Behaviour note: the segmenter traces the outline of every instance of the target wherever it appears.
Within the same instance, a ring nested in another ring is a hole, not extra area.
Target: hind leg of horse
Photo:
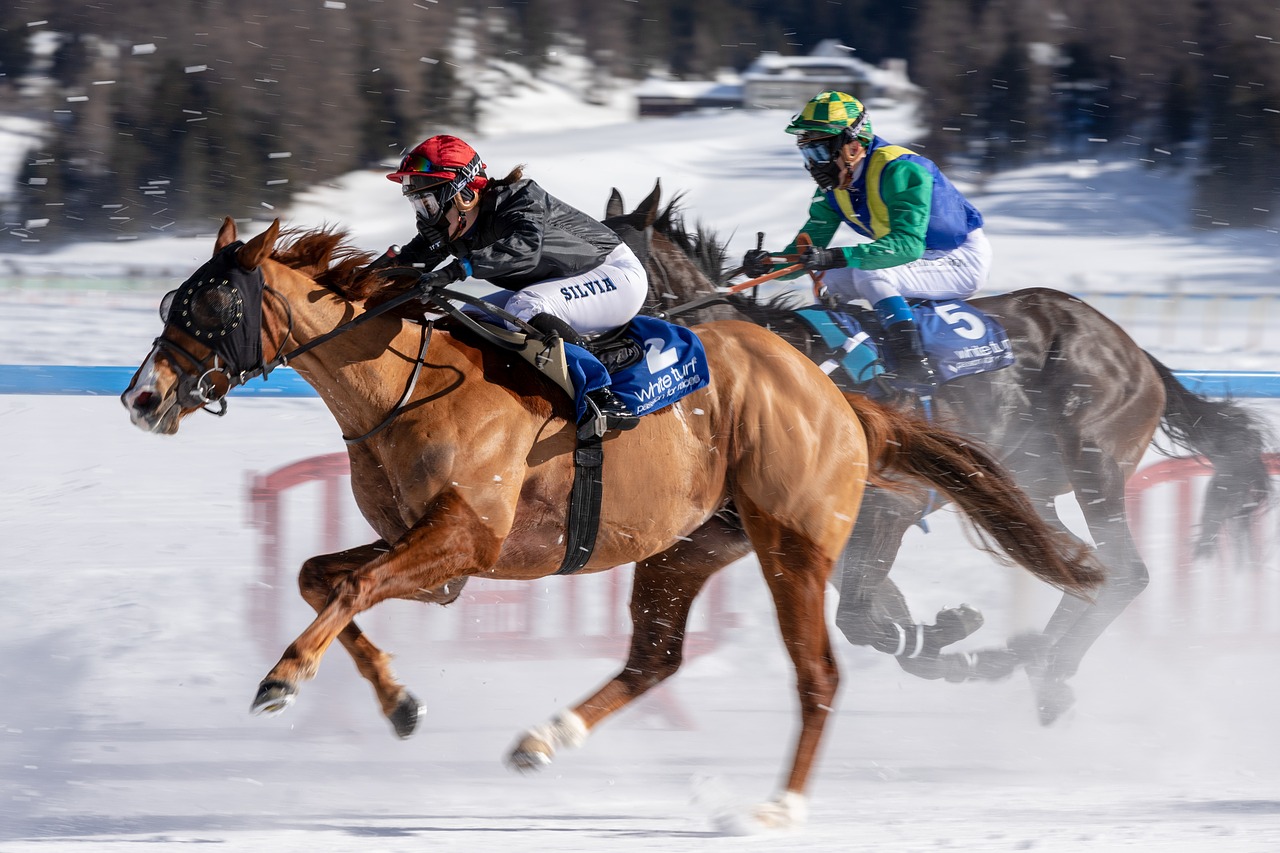
[[[346,630],[357,614],[389,598],[419,600],[424,590],[434,590],[465,574],[470,567],[492,565],[497,558],[501,545],[467,503],[455,495],[445,493],[422,519],[386,552],[379,552],[372,560],[346,572],[333,575],[331,588],[314,621],[288,648],[261,684],[250,709],[256,713],[281,712],[295,697],[300,682],[314,677],[325,650]]]
[[[784,827],[803,822],[807,816],[806,788],[829,713],[832,709],[839,681],[838,669],[827,628],[824,606],[825,587],[834,562],[816,544],[788,530],[780,529],[762,539],[760,531],[753,531],[753,537],[763,573],[774,601],[781,635],[795,669],[801,724],[784,790],[776,800],[756,807],[753,817],[766,827]]]
[[[918,510],[912,511],[900,497],[877,490],[868,490],[854,530],[840,558],[840,596],[836,614],[836,624],[848,641],[856,645],[865,645],[895,656],[905,671],[923,678],[962,681],[987,671],[973,655],[941,654],[941,649],[968,636],[982,625],[982,615],[966,605],[941,610],[934,625],[916,623],[900,590],[888,575],[894,563],[905,531],[917,520]]]
[[[1119,465],[1103,453],[1082,453],[1081,457],[1093,457],[1093,463],[1077,461],[1073,477],[1077,499],[1096,545],[1096,560],[1105,567],[1105,581],[1094,591],[1094,600],[1090,602],[1065,595],[1047,624],[1042,640],[1030,649],[1029,672],[1036,686],[1038,710],[1042,724],[1051,724],[1075,702],[1073,692],[1066,683],[1076,672],[1086,653],[1108,627],[1147,586],[1149,574],[1129,530],[1125,506],[1125,481]],[[1093,466],[1083,471],[1084,464]]]
[[[407,738],[414,731],[420,714],[421,704],[394,676],[390,664],[391,657],[371,642],[353,620],[340,633],[338,639],[350,655],[358,671],[372,686],[382,711],[400,738]],[[331,554],[314,556],[304,563],[299,575],[299,588],[302,596],[318,614],[329,601],[334,589],[342,578],[389,550],[385,541],[380,541]],[[444,587],[415,595],[416,600],[445,605],[455,601],[467,579],[463,578],[448,582]]]
[[[558,749],[580,746],[597,725],[675,673],[682,662],[684,635],[691,606],[697,594],[716,570],[751,551],[741,530],[717,517],[677,545],[636,565],[630,607],[633,629],[628,658],[621,671],[586,699],[554,716],[549,722],[522,732],[508,757],[508,764],[515,770],[533,771],[550,763]]]

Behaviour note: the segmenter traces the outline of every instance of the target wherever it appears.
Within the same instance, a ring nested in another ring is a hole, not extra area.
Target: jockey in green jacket
[[[875,135],[862,103],[848,94],[828,90],[813,98],[785,129],[796,137],[806,168],[820,188],[811,201],[808,218],[801,230],[813,242],[800,258],[808,271],[827,271],[823,283],[831,295],[842,301],[866,300],[876,310],[883,325],[891,372],[908,385],[933,386],[935,377],[923,350],[920,335],[906,298],[945,299],[970,297],[987,278],[992,252],[982,229],[983,217],[929,160],[904,147],[891,144]],[[755,277],[774,269],[767,251],[751,250],[744,256],[744,272]],[[855,230],[866,242],[841,248],[827,248],[842,222]],[[795,254],[798,238],[779,254]]]

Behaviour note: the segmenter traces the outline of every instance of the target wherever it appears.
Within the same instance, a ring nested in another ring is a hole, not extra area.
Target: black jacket
[[[621,241],[615,233],[600,222],[549,194],[534,181],[524,178],[509,185],[491,186],[482,193],[480,204],[470,215],[477,217],[475,226],[459,240],[432,248],[421,235],[405,246],[400,255],[401,263],[420,263],[430,270],[448,255],[470,262],[471,276],[509,290],[517,290],[544,280],[578,274],[598,266]]]

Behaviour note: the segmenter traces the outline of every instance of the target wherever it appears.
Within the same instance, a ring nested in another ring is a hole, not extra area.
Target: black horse
[[[1066,531],[1056,512],[1055,497],[1074,492],[1108,577],[1092,601],[1065,594],[1042,633],[1011,639],[1008,646],[961,654],[941,650],[982,626],[981,614],[965,606],[943,610],[933,625],[915,623],[902,593],[888,576],[906,531],[937,506],[933,496],[911,489],[868,489],[843,561],[836,623],[849,641],[895,655],[903,669],[918,676],[956,681],[1003,678],[1023,664],[1033,680],[1041,723],[1050,724],[1075,702],[1068,683],[1090,647],[1148,584],[1148,571],[1136,548],[1126,517],[1125,486],[1159,429],[1178,447],[1207,459],[1213,468],[1199,530],[1198,552],[1212,551],[1220,537],[1244,532],[1270,498],[1271,484],[1263,457],[1270,438],[1260,419],[1235,403],[1214,401],[1187,391],[1166,366],[1139,347],[1121,328],[1081,300],[1052,289],[1034,288],[970,301],[1006,326],[1017,363],[1002,370],[954,379],[935,389],[932,406],[935,421],[992,447],[1048,521]],[[606,210],[607,223],[645,235],[651,281],[650,310],[683,323],[701,322],[709,310],[734,312],[774,331],[821,364],[832,352],[785,302],[760,302],[744,296],[714,297],[727,261],[725,246],[703,227],[689,233],[674,200],[659,212],[658,188],[634,211],[626,215],[616,189]],[[866,392],[835,372],[832,377],[850,393]],[[916,396],[898,395],[899,406],[918,405]]]

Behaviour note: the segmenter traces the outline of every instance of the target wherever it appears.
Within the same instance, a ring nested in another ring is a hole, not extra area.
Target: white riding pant
[[[587,272],[568,277],[544,280],[515,292],[505,304],[505,310],[526,322],[539,313],[547,313],[559,318],[584,335],[598,334],[628,323],[640,310],[647,295],[648,283],[643,265],[628,246],[620,243],[600,265]]]
[[[868,270],[852,268],[837,268],[825,272],[823,282],[828,292],[840,302],[852,302],[860,298],[874,306],[883,299],[895,296],[924,299],[968,298],[988,279],[992,258],[992,249],[982,229],[977,229],[968,235],[966,241],[952,251],[927,250],[920,260],[884,269]]]

